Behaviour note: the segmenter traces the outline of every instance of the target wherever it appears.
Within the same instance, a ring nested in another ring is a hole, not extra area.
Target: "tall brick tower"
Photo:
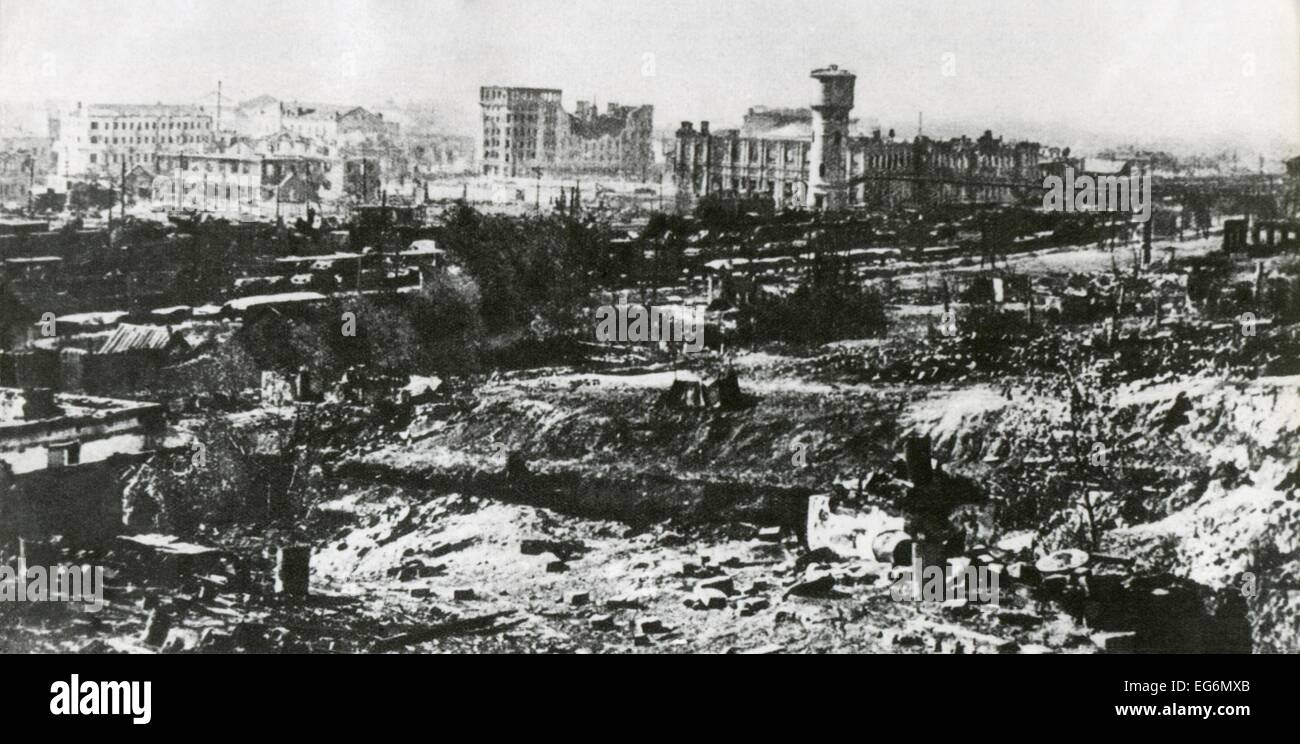
[[[817,210],[830,210],[842,208],[847,202],[848,189],[846,183],[849,124],[849,114],[854,104],[855,75],[834,65],[812,71],[811,76],[820,83],[820,97],[811,105],[813,137],[811,145],[806,207]]]

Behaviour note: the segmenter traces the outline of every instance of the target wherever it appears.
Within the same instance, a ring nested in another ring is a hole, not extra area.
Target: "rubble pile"
[[[1108,342],[1105,323],[1080,329],[1062,328],[1034,335],[976,332],[948,338],[941,335],[878,345],[857,353],[838,352],[811,360],[805,368],[820,378],[851,382],[942,384],[1000,381],[1010,376],[1054,375],[1060,372],[1063,365],[1096,367],[1107,383],[1211,375],[1235,375],[1252,377],[1263,374],[1294,374],[1300,371],[1300,348],[1295,327],[1273,330],[1260,322],[1256,335],[1244,336],[1237,324],[1201,322],[1154,328],[1137,324],[1121,324]]]
[[[427,651],[716,652],[879,651],[906,653],[995,653],[1295,650],[1300,519],[1297,326],[1260,317],[1249,329],[1223,313],[1255,303],[1258,293],[1232,284],[1213,304],[1170,260],[1170,270],[1131,277],[1074,270],[1013,283],[982,274],[958,297],[967,304],[958,327],[934,327],[935,305],[909,305],[892,338],[848,339],[832,355],[764,348],[664,365],[611,353],[605,365],[535,368],[446,380],[351,367],[333,387],[265,374],[261,405],[232,411],[176,406],[183,442],[121,470],[123,532],[102,546],[49,544],[47,556],[106,566],[108,604],[100,615],[60,606],[0,606],[2,650],[415,652]],[[918,596],[916,577],[926,567],[997,578],[994,596]],[[949,302],[927,279],[924,290],[900,290],[893,300]]]

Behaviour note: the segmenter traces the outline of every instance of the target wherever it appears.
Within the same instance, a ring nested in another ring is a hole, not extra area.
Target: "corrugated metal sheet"
[[[143,350],[164,350],[171,344],[172,334],[167,327],[144,325],[120,324],[112,335],[99,350],[98,354],[112,354]]]

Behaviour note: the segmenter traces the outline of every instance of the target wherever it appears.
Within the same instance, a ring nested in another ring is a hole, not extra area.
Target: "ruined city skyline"
[[[216,80],[223,81],[226,106],[267,93],[289,99],[375,104],[390,100],[432,102],[450,130],[471,133],[478,128],[478,89],[486,85],[561,88],[569,111],[581,100],[653,105],[660,132],[688,118],[733,127],[752,105],[804,106],[813,92],[805,70],[833,62],[858,74],[858,114],[911,138],[923,112],[925,133],[944,138],[991,129],[998,134],[1095,148],[1128,144],[1212,148],[1232,145],[1279,153],[1300,143],[1300,53],[1278,29],[1297,28],[1297,3],[1284,0],[1229,4],[1181,0],[1146,3],[1139,14],[1119,3],[1089,3],[1085,8],[1061,3],[819,3],[811,13],[804,4],[770,1],[743,3],[529,3],[529,13],[507,13],[498,2],[336,2],[324,13],[313,3],[160,3],[144,0],[90,4],[0,2],[0,99],[8,101],[162,102],[216,106]],[[139,64],[145,51],[149,59],[176,59],[176,65]]]
[[[421,723],[467,711],[443,686],[523,720],[531,712],[456,673],[413,685],[329,683],[354,655],[473,654],[477,671],[497,655],[873,655],[866,720],[977,721],[1015,732],[1130,721],[1286,716],[1285,685],[1242,656],[1300,652],[1300,0],[282,0],[0,0],[0,659],[38,658],[42,669],[9,673],[0,698],[44,729],[95,722],[162,728],[175,740],[224,725],[266,731]],[[589,679],[545,683],[547,722],[573,707]],[[633,712],[670,688],[614,685],[609,710]],[[1023,668],[989,676],[992,655],[1054,655],[1026,685]],[[742,683],[732,701],[688,686],[675,697],[750,712],[757,695]],[[915,655],[961,655],[939,669]]]

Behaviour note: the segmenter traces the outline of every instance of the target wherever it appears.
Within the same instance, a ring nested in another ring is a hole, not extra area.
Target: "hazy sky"
[[[443,104],[465,125],[473,124],[480,84],[514,84],[563,88],[567,107],[577,98],[653,104],[660,127],[687,119],[735,125],[749,105],[804,105],[811,99],[810,69],[833,62],[858,73],[856,116],[913,134],[919,109],[930,132],[988,126],[1026,137],[1055,131],[1144,139],[1224,140],[1236,136],[1300,144],[1300,0],[512,0],[0,0],[0,98],[215,103],[216,80],[222,79],[229,99],[263,94],[342,103],[419,99]]]

